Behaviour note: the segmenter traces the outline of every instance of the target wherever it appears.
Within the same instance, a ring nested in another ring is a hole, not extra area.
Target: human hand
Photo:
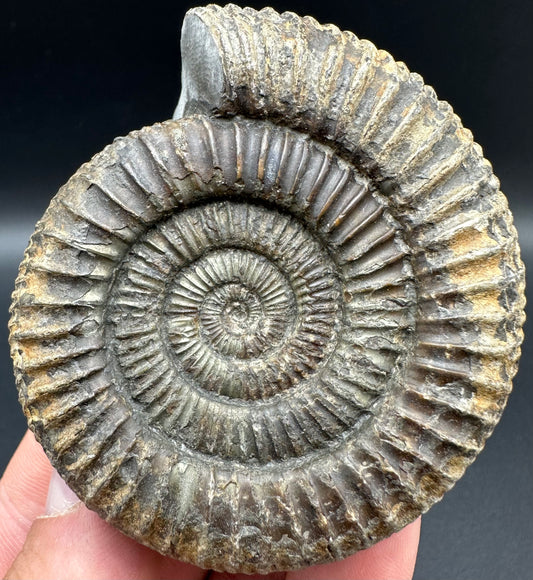
[[[83,505],[56,474],[32,433],[27,432],[0,480],[0,576],[10,579],[96,580],[103,579],[138,580],[142,579],[193,580],[245,580],[326,580],[406,580],[412,578],[419,541],[420,519],[383,541],[342,561],[297,571],[276,573],[268,575],[236,575],[206,571],[194,566],[165,557],[125,536],[116,530]]]

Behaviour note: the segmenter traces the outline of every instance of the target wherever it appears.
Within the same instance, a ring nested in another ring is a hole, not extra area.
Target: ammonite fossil
[[[369,546],[405,526],[442,497],[475,458],[498,421],[510,391],[522,337],[524,272],[512,219],[491,167],[449,106],[404,65],[353,34],[289,13],[214,5],[189,11],[183,28],[183,91],[175,118],[118,139],[81,168],[56,195],[34,233],[20,269],[12,306],[11,343],[20,398],[30,425],[60,474],[89,507],[127,534],[165,554],[212,569],[247,572],[290,569],[338,559]]]

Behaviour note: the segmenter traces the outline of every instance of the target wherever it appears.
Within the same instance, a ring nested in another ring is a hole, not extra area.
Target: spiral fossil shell
[[[453,111],[415,74],[370,43],[308,18],[232,6],[193,9],[185,19],[182,41],[184,79],[177,118],[121,137],[82,167],[55,196],[33,235],[17,279],[12,308],[11,343],[20,398],[30,425],[58,470],[87,505],[127,534],[161,552],[209,568],[250,573],[295,568],[340,558],[369,546],[405,526],[442,497],[475,458],[500,417],[514,377],[522,337],[524,273],[510,212],[489,164]]]

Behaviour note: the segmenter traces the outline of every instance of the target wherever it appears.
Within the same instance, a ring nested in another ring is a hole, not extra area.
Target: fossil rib
[[[127,534],[161,552],[206,568],[247,573],[292,569],[342,558],[399,530],[440,499],[480,451],[502,413],[516,368],[522,336],[524,271],[509,210],[488,162],[449,106],[402,64],[355,35],[289,13],[214,5],[189,11],[182,30],[183,90],[175,118],[118,139],[81,168],[58,193],[37,226],[20,269],[13,300],[10,338],[20,399],[30,425],[56,468],[87,505]]]

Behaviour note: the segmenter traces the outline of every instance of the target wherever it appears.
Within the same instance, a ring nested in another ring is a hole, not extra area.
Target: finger
[[[29,530],[35,518],[44,512],[49,480],[52,468],[41,447],[37,442],[31,432],[27,431],[17,449],[0,480],[0,578],[4,575],[23,545]]]
[[[337,580],[409,580],[413,577],[420,532],[420,517],[417,520],[403,529],[368,549],[357,553],[346,559],[335,563],[316,566],[306,569],[287,573],[286,580],[329,580],[333,578]]]
[[[116,578],[135,580],[161,578],[172,580],[199,580],[205,576],[205,572],[194,566],[170,560],[123,535],[81,504],[59,477],[52,477],[47,509],[52,515],[36,518],[29,532],[25,544],[6,575],[6,579],[73,580],[90,578],[94,580]]]
[[[287,573],[285,572],[276,572],[268,574],[250,574],[252,575],[244,574],[233,574],[222,572],[212,572],[209,576],[209,580],[285,580]]]

